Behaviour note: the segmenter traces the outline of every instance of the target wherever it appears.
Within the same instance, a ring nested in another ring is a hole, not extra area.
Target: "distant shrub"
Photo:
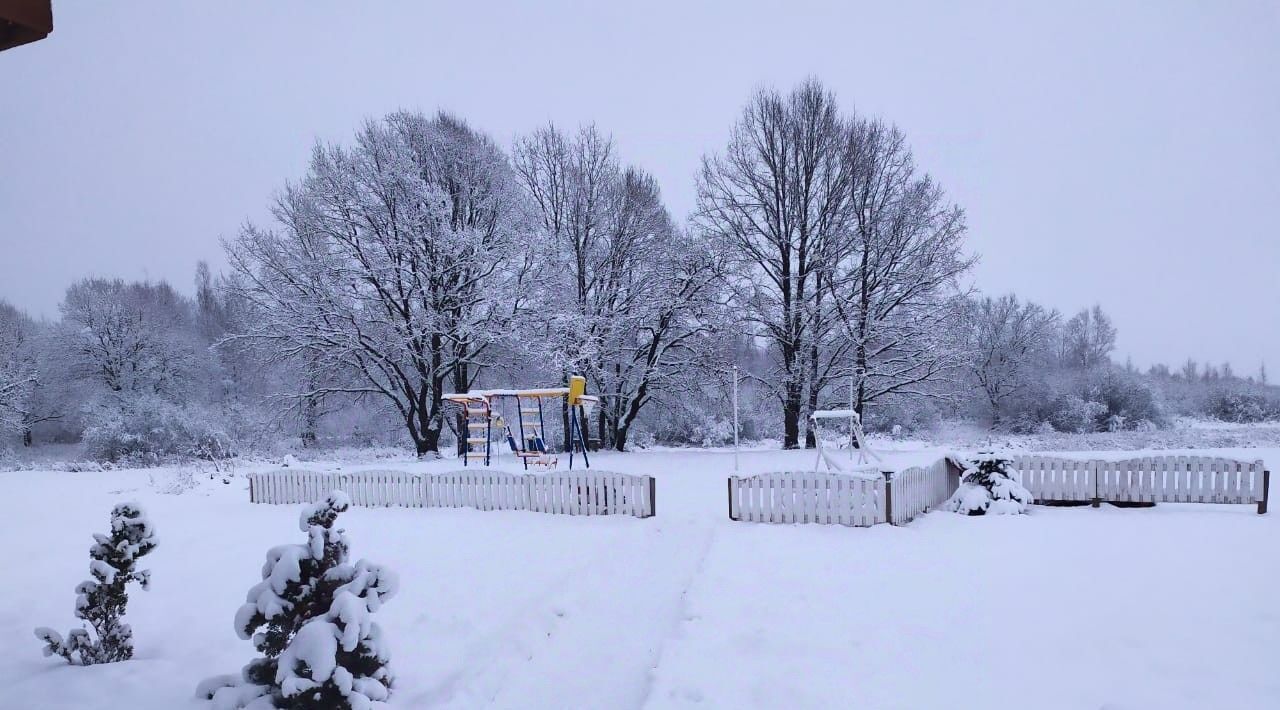
[[[862,420],[864,430],[869,433],[877,433],[892,434],[895,427],[900,427],[901,432],[910,433],[928,430],[942,419],[933,402],[925,399],[898,398],[884,403],[877,402],[867,407]]]
[[[1100,421],[1105,418],[1107,410],[1105,406],[1098,402],[1088,401],[1076,394],[1064,394],[1054,399],[1045,412],[1045,419],[1056,431],[1071,433],[1086,433],[1098,430]]]
[[[115,462],[157,463],[170,458],[191,458],[203,460],[216,460],[228,458],[233,454],[232,442],[223,430],[211,421],[208,414],[196,408],[179,406],[157,397],[139,397],[128,401],[95,407],[88,415],[88,424],[83,437],[87,453],[97,460]]]
[[[1280,417],[1280,401],[1273,400],[1261,394],[1240,392],[1220,392],[1210,397],[1206,407],[1206,413],[1213,417],[1226,422],[1247,423],[1258,422]]]
[[[1086,401],[1099,404],[1105,409],[1098,414],[1097,429],[1116,431],[1133,428],[1143,421],[1162,427],[1168,425],[1169,419],[1154,389],[1139,377],[1117,369],[1107,369],[1092,375],[1086,383],[1083,394]]]
[[[1050,432],[1054,431],[1054,427],[1050,422],[1043,419],[1037,412],[1031,411],[1025,411],[1018,414],[1006,422],[1005,427],[1010,431],[1017,434],[1023,434],[1042,433],[1047,426]]]

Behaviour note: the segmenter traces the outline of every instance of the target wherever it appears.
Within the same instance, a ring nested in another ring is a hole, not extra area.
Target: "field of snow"
[[[727,520],[725,479],[733,470],[731,451],[670,450],[593,456],[594,468],[652,475],[657,478],[657,518],[589,517],[447,509],[351,509],[340,521],[353,542],[352,554],[386,564],[400,574],[401,590],[377,615],[388,636],[397,678],[392,707],[550,707],[625,708],[711,707],[1280,708],[1280,515],[1256,516],[1252,506],[1160,505],[1153,509],[1034,508],[1027,516],[975,518],[933,512],[903,527],[854,528],[737,523]],[[239,670],[254,651],[233,632],[233,614],[257,579],[267,547],[300,540],[297,506],[250,505],[242,476],[226,484],[173,469],[79,473],[30,471],[0,473],[0,537],[10,545],[9,576],[0,592],[0,708],[169,710],[207,707],[193,696],[200,679]],[[130,662],[83,668],[41,656],[33,627],[72,628],[73,587],[86,576],[91,533],[104,530],[111,505],[127,498],[143,503],[156,526],[161,546],[142,562],[154,572],[151,591],[132,591],[129,612],[138,652]],[[743,472],[812,468],[813,452],[754,451],[741,454]],[[940,451],[904,444],[887,456],[892,467],[932,461]],[[378,461],[342,467],[450,471],[455,462]],[[1280,467],[1280,448],[1216,452]]]

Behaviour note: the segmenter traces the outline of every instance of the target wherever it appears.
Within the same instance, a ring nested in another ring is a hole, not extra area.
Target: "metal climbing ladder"
[[[490,450],[492,418],[492,413],[488,401],[482,398],[468,400],[464,406],[466,426],[464,461],[464,467],[472,460],[481,458],[487,467],[490,462]]]

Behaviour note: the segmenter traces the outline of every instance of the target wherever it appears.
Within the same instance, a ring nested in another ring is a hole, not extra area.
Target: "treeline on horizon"
[[[1099,305],[1066,318],[1053,309],[1008,295],[986,296],[962,285],[977,257],[966,249],[964,211],[917,165],[902,131],[884,120],[844,111],[818,81],[810,79],[786,93],[764,88],[750,98],[722,149],[702,157],[695,212],[682,223],[671,217],[653,177],[623,160],[604,129],[543,126],[503,146],[453,114],[395,113],[363,124],[349,142],[315,145],[306,175],[285,184],[272,199],[270,224],[248,224],[224,245],[229,270],[218,275],[198,265],[193,298],[165,283],[86,278],[68,287],[55,321],[38,320],[0,301],[0,428],[19,443],[82,442],[93,459],[145,463],[185,457],[216,459],[273,446],[279,442],[407,445],[426,456],[457,446],[460,415],[441,395],[474,388],[548,386],[581,373],[602,401],[590,420],[591,438],[618,451],[635,444],[722,444],[733,440],[729,392],[735,365],[742,381],[742,437],[779,440],[784,448],[813,445],[807,412],[853,405],[871,430],[923,430],[944,419],[969,419],[1009,432],[1159,429],[1182,415],[1246,422],[1280,418],[1280,389],[1268,384],[1265,366],[1242,376],[1226,364],[1156,365],[1146,372],[1111,362],[1117,332]]]

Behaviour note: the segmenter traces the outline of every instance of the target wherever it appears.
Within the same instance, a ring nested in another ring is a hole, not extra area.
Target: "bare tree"
[[[1090,309],[1084,309],[1067,321],[1063,330],[1063,345],[1064,363],[1070,367],[1082,369],[1090,369],[1110,362],[1110,353],[1114,350],[1117,332],[1110,319],[1102,310],[1099,305],[1095,305]]]
[[[707,237],[722,245],[736,265],[732,288],[748,328],[771,344],[775,357],[774,373],[759,382],[775,395],[782,407],[784,448],[797,448],[802,410],[816,395],[814,379],[822,374],[824,318],[831,304],[823,300],[823,283],[839,239],[847,227],[850,179],[844,128],[833,97],[815,80],[809,80],[785,96],[771,90],[757,91],[744,110],[723,153],[704,157],[698,183],[698,206],[694,225]]]
[[[272,232],[250,225],[226,248],[238,281],[237,293],[257,312],[247,331],[238,336],[271,345],[274,359],[315,358],[315,384],[292,394],[303,399],[334,395],[379,396],[393,405],[420,455],[437,452],[443,419],[442,395],[447,384],[464,390],[484,365],[483,352],[504,335],[516,313],[509,287],[518,279],[528,245],[525,208],[506,157],[491,140],[455,118],[442,114],[430,119],[415,113],[397,113],[364,126],[352,147],[316,146],[308,175],[301,183],[288,186],[273,209],[281,230]]]
[[[720,258],[713,250],[673,228],[659,202],[656,184],[647,175],[628,169],[620,192],[628,204],[619,207],[597,311],[612,314],[603,333],[598,357],[592,359],[588,368],[604,396],[599,423],[601,438],[619,451],[624,450],[629,430],[644,406],[664,393],[692,390],[699,377],[718,360],[714,354],[719,345],[712,337],[722,329],[723,317],[718,299],[722,271]]]
[[[1198,377],[1198,365],[1194,359],[1188,358],[1188,360],[1184,363],[1180,369],[1180,374],[1183,379],[1188,382],[1194,382]]]
[[[549,359],[565,373],[580,372],[605,398],[597,418],[598,436],[611,447],[623,450],[632,423],[646,404],[696,369],[717,321],[713,316],[715,285],[720,274],[715,253],[678,232],[662,202],[656,181],[637,167],[619,168],[611,140],[589,125],[570,137],[552,124],[516,141],[514,165],[538,212],[550,253],[564,256],[541,282],[539,311],[545,324],[539,342],[530,345],[535,355]]]
[[[86,279],[69,286],[61,306],[62,318],[59,328],[59,338],[70,361],[72,376],[100,387],[111,393],[143,393],[163,396],[176,400],[188,397],[202,378],[197,376],[207,368],[206,356],[192,336],[190,304],[166,283],[126,283],[122,280]]]
[[[516,140],[513,163],[540,219],[550,263],[539,270],[551,275],[540,284],[538,311],[545,316],[538,344],[526,343],[526,350],[536,357],[549,358],[563,382],[571,374],[587,374],[592,360],[598,358],[604,332],[609,326],[608,314],[599,313],[598,274],[603,277],[600,263],[607,258],[611,212],[618,202],[616,193],[620,172],[612,140],[592,125],[582,126],[573,136],[550,124]],[[561,409],[563,448],[568,449],[571,445],[567,406]]]
[[[1023,389],[1049,356],[1059,317],[1056,311],[1049,311],[1034,303],[1020,303],[1013,294],[996,298],[986,297],[969,303],[969,316],[966,322],[970,371],[986,398],[993,424],[999,424],[1004,401]]]
[[[24,433],[24,441],[29,443],[29,426],[30,399],[38,381],[38,372],[36,364],[30,353],[29,343],[36,324],[31,318],[7,302],[0,301],[0,430],[18,431]]]
[[[956,281],[977,261],[961,252],[966,228],[963,210],[947,201],[943,189],[927,175],[918,174],[904,135],[897,128],[875,120],[860,119],[850,124],[847,133],[852,174],[848,186],[852,214],[849,243],[832,262],[829,290],[852,347],[852,372],[857,380],[854,408],[862,414],[868,404],[889,396],[933,396],[930,384],[956,370],[962,360],[952,338],[964,305]]]

